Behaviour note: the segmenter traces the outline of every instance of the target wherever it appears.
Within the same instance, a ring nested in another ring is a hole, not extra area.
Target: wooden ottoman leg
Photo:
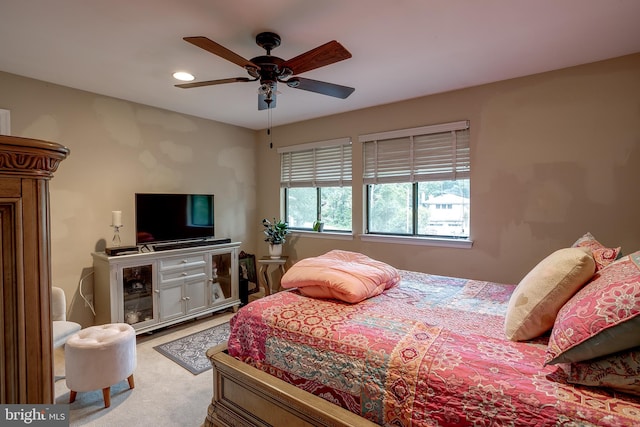
[[[110,406],[110,387],[106,387],[102,389],[104,402],[105,402],[105,408],[111,407]]]
[[[133,389],[135,387],[134,382],[134,377],[132,373],[128,378],[128,381],[130,389]]]
[[[76,391],[71,390],[70,392],[70,396],[69,403],[73,403],[75,401],[77,393]]]

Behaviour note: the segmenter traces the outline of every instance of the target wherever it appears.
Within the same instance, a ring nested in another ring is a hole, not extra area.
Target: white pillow
[[[510,299],[505,320],[505,332],[508,339],[515,341],[529,340],[537,337],[550,330],[561,307],[595,274],[596,265],[592,255],[579,248],[564,248],[554,252],[541,261],[523,278],[514,291]]]

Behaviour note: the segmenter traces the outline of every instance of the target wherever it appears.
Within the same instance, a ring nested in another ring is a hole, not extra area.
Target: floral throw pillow
[[[620,254],[621,249],[620,247],[614,248],[610,248],[606,247],[596,240],[590,232],[588,232],[578,239],[571,247],[585,248],[590,250],[596,263],[596,271],[600,270],[615,261]]]
[[[605,387],[624,392],[636,395],[640,395],[640,347],[636,348],[600,358],[590,361],[580,362],[571,364],[567,381],[570,383],[590,386]]]
[[[576,362],[595,358],[638,346],[640,346],[640,250],[611,264],[596,273],[590,282],[573,296],[559,311],[554,324],[549,341],[545,360],[545,364]]]

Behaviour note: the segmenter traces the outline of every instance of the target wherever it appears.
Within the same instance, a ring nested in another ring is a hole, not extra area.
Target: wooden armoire
[[[6,404],[21,403],[33,404],[54,402],[52,327],[50,304],[51,278],[49,196],[49,181],[59,165],[69,154],[69,149],[56,143],[38,140],[0,135],[0,274],[2,278],[0,285],[0,382],[0,403]]]

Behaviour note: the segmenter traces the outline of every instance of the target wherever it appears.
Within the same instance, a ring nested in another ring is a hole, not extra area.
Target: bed
[[[301,286],[255,301],[240,309],[230,322],[232,332],[228,344],[210,349],[207,354],[214,368],[214,392],[205,425],[244,425],[429,426],[506,425],[627,426],[640,424],[640,399],[636,394],[639,370],[623,363],[628,385],[622,388],[594,386],[585,379],[594,375],[592,361],[566,360],[549,350],[562,345],[553,323],[556,318],[570,319],[574,312],[570,308],[583,302],[578,296],[602,275],[611,286],[612,278],[594,270],[592,253],[588,251],[588,260],[575,251],[569,255],[580,258],[584,277],[577,277],[572,266],[570,277],[562,272],[563,286],[578,281],[585,282],[569,291],[569,297],[560,297],[556,286],[545,296],[544,305],[555,305],[551,331],[532,338],[516,340],[504,336],[515,299],[520,302],[524,279],[518,286],[399,270],[397,283],[374,291],[356,303],[311,295]],[[635,267],[640,266],[640,253],[623,262],[629,283],[638,282]],[[617,360],[638,360],[637,344],[633,342],[623,349],[615,348]],[[532,272],[538,294],[541,273],[548,282],[549,261]],[[549,327],[525,321],[518,331]],[[619,324],[635,319],[639,306]],[[595,361],[608,360],[607,355],[597,355]]]

